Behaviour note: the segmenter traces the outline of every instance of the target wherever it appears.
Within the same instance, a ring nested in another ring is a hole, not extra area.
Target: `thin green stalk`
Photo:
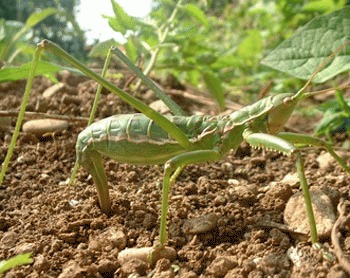
[[[300,152],[297,153],[297,158],[296,162],[297,172],[300,180],[300,184],[303,192],[306,208],[306,210],[308,217],[309,221],[310,229],[311,242],[314,244],[318,242],[318,238],[316,224],[313,211],[311,197],[308,184],[305,175],[304,167],[302,159]]]
[[[29,99],[33,81],[35,74],[36,69],[42,49],[41,48],[37,48],[34,55],[31,68],[30,71],[28,80],[26,86],[22,102],[16,124],[13,136],[12,136],[8,151],[5,158],[4,162],[3,162],[1,171],[0,176],[0,183],[1,185],[3,181],[10,161],[12,156],[13,152],[22,124],[24,117],[26,107]]]
[[[344,96],[342,92],[338,90],[336,90],[335,95],[340,107],[341,107],[341,110],[345,113],[347,117],[350,115],[350,108],[346,101],[345,102]]]
[[[99,84],[97,89],[94,101],[91,112],[89,118],[88,125],[90,125],[94,120],[96,113],[98,105],[103,87],[101,84]],[[111,48],[110,48],[107,53],[106,59],[102,70],[101,77],[104,78],[108,69],[110,63],[111,57]]]
[[[165,41],[167,37],[170,30],[170,26],[171,24],[174,20],[183,0],[179,0],[176,5],[171,15],[167,21],[159,28],[158,35],[158,47],[151,53],[151,57],[149,62],[147,66],[144,70],[143,73],[144,75],[148,75],[151,71],[155,64],[160,51],[162,45]],[[135,89],[138,90],[139,87],[141,83],[140,80],[136,85]]]
[[[174,115],[185,115],[186,113],[169,97],[157,86],[155,85],[153,81],[149,78],[126,57],[118,48],[115,48],[112,50],[114,54],[118,56],[118,58],[130,68],[150,89],[154,91],[158,98],[162,100],[169,108]]]
[[[182,1],[184,0],[179,0],[176,5],[170,17],[164,25],[160,27],[160,30],[164,28],[163,34],[162,32],[160,32],[158,45],[159,45],[152,54],[151,57],[150,61],[143,73],[146,75],[148,75],[152,69],[156,61],[158,55],[160,51],[160,45],[162,45],[166,39],[167,36],[170,30],[170,26],[171,24],[174,20],[179,9],[179,8],[182,4]]]

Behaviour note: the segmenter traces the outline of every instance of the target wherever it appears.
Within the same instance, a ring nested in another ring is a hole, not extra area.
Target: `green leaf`
[[[186,11],[199,22],[205,26],[205,27],[209,27],[209,23],[205,14],[197,5],[191,4],[186,4],[188,5],[184,5],[182,8]]]
[[[32,253],[24,253],[11,258],[7,260],[0,261],[0,275],[6,271],[11,269],[17,266],[28,264],[32,263],[34,261],[30,258],[31,254]]]
[[[136,63],[137,59],[139,55],[137,47],[135,46],[135,42],[133,38],[129,38],[125,44],[124,43],[125,51],[127,56],[132,62]]]
[[[253,29],[248,31],[248,34],[238,47],[237,52],[240,57],[246,59],[250,59],[255,57],[261,53],[262,47],[262,38],[259,30]]]
[[[315,12],[331,12],[336,10],[346,5],[346,0],[337,1],[333,0],[313,0],[306,4],[303,8],[304,11]]]
[[[110,39],[110,40],[105,41],[97,44],[92,48],[89,54],[90,57],[98,58],[105,58],[109,49],[112,47],[117,46],[118,44],[114,39]]]
[[[279,45],[276,49],[272,51],[261,61],[265,65],[280,71],[285,72],[295,77],[307,80],[321,63],[335,50],[346,42],[350,42],[350,6],[329,14],[321,16],[312,20],[291,37]],[[316,82],[323,82],[328,80],[342,72],[350,69],[350,48],[348,45],[337,57],[319,72],[314,80]]]
[[[56,13],[58,13],[58,10],[53,8],[48,8],[38,12],[32,13],[28,18],[25,25],[26,28],[31,28],[46,18]]]
[[[224,89],[221,81],[217,75],[213,72],[209,71],[206,71],[202,73],[204,81],[209,91],[216,100],[218,103],[221,110],[223,110],[225,106],[224,91]]]
[[[0,83],[3,82],[19,80],[28,78],[29,73],[31,65],[31,63],[27,63],[23,65],[18,67],[9,67],[0,69]],[[36,76],[43,75],[52,75],[60,70],[62,70],[62,67],[47,62],[41,61],[40,61],[36,70]]]
[[[116,1],[112,0],[111,2],[115,16],[114,17],[104,16],[104,17],[109,19],[109,25],[110,25],[112,29],[125,35],[128,30],[132,30],[135,31],[138,21],[136,20],[132,17],[127,14],[124,10]]]
[[[205,65],[210,65],[216,62],[218,58],[217,57],[214,53],[210,52],[206,52],[201,54],[196,57],[196,61],[198,64]]]

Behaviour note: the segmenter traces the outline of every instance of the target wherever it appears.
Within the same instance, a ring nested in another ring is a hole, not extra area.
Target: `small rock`
[[[215,277],[224,277],[227,273],[230,270],[237,266],[238,264],[234,256],[221,256],[216,258],[215,258],[212,263],[208,266],[207,271],[207,272]]]
[[[163,258],[163,259],[158,260],[155,267],[155,271],[152,277],[157,278],[171,278],[175,277],[175,274],[173,269],[169,260]]]
[[[137,274],[141,276],[145,276],[148,267],[147,263],[142,260],[136,259],[132,259],[130,260],[125,262],[121,267],[121,271],[122,273],[131,277],[132,274]],[[138,276],[133,276],[136,277]]]
[[[67,243],[75,243],[77,238],[78,234],[77,232],[72,232],[70,233],[61,233],[59,236],[60,239]]]
[[[317,161],[319,164],[320,169],[327,169],[331,166],[336,162],[332,155],[330,153],[326,152],[325,152],[318,156]],[[348,152],[342,151],[336,151],[337,155],[344,160],[346,160],[350,157],[349,156]]]
[[[310,191],[315,219],[317,227],[318,234],[320,238],[324,238],[329,236],[331,232],[333,225],[335,221],[335,215],[333,206],[331,201],[329,197],[319,189],[315,189],[311,188]],[[309,222],[306,212],[304,197],[302,192],[298,192],[291,197],[288,202],[285,209],[284,214],[284,221],[292,230],[297,232],[303,234],[307,235],[310,231]]]
[[[109,228],[109,234],[108,234],[110,242],[112,243],[112,245],[120,250],[124,249],[126,246],[127,241],[126,236],[123,231],[117,230],[117,231],[111,228],[110,230]]]
[[[239,180],[235,179],[228,179],[227,181],[229,185],[236,186],[238,186],[240,184]]]
[[[8,231],[3,234],[1,239],[0,242],[2,246],[7,246],[5,247],[10,248],[14,246],[19,238],[19,236],[16,232],[12,231]]]
[[[284,178],[279,182],[284,183],[291,185],[294,185],[299,183],[299,180],[298,173],[296,172],[294,173],[293,174],[289,173],[285,176],[284,177]]]
[[[60,92],[64,89],[65,85],[64,83],[59,83],[55,84],[46,89],[43,93],[43,97],[47,99],[49,99],[55,94]]]
[[[189,234],[198,234],[205,233],[212,230],[217,226],[218,216],[214,213],[209,213],[211,214],[201,216],[196,218],[186,220],[183,226],[183,229],[184,233]]]
[[[17,254],[19,254],[33,252],[35,248],[35,244],[33,243],[24,242],[20,244],[16,246],[15,245],[14,252]]]
[[[85,270],[79,266],[77,262],[73,260],[69,260],[63,267],[63,270],[61,274],[57,277],[60,278],[81,278],[85,277],[84,272]]]
[[[39,136],[41,136],[48,133],[53,133],[60,132],[64,130],[68,129],[69,126],[67,121],[62,120],[50,119],[39,119],[35,120],[31,120],[24,123],[22,128],[23,132]]]
[[[117,264],[114,262],[110,260],[106,259],[102,259],[98,264],[97,268],[100,273],[108,275],[108,274],[113,275],[113,274],[117,268]]]
[[[127,262],[133,259],[137,259],[143,261],[147,263],[154,263],[158,261],[159,259],[164,258],[169,260],[170,261],[174,261],[177,255],[176,250],[170,247],[166,246],[166,247],[154,247],[132,248],[127,248],[121,251],[118,255],[118,260],[121,265],[123,265]]]
[[[149,104],[149,106],[156,111],[162,114],[165,114],[170,112],[170,110],[168,106],[166,106],[166,104],[161,100],[157,100],[153,102]]]
[[[116,230],[112,227],[111,227],[101,234],[93,237],[90,237],[89,241],[88,248],[92,250],[100,250],[104,249],[108,247],[117,248],[120,250],[124,249],[126,246],[126,238],[125,234],[121,231],[120,230]]]
[[[34,270],[40,274],[40,273],[45,271],[48,270],[50,265],[49,262],[45,256],[41,254],[39,254],[35,259],[35,261],[33,265]]]
[[[265,275],[271,277],[278,273],[280,273],[285,269],[289,269],[291,264],[289,259],[287,255],[280,255],[276,253],[272,253],[272,254],[265,255],[259,262],[258,267],[258,269],[263,271]]]

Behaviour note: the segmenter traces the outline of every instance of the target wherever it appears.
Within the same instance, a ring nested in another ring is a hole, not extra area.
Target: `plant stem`
[[[42,48],[38,47],[36,50],[33,58],[28,80],[26,85],[24,94],[22,102],[16,124],[13,136],[12,136],[8,151],[5,158],[4,162],[3,162],[1,171],[0,176],[0,185],[3,182],[9,163],[12,156],[15,145],[21,128],[25,112],[26,107],[29,99],[32,87],[32,85],[40,55],[42,51]]]
[[[181,6],[183,0],[179,0],[176,5],[169,19],[159,28],[158,35],[158,47],[151,53],[151,57],[149,62],[147,66],[144,71],[143,70],[144,75],[148,75],[151,71],[155,64],[162,45],[165,41],[167,37],[170,30],[170,26],[172,22],[173,22],[178,11],[180,6]],[[138,82],[135,87],[137,91],[140,85],[141,85],[141,81],[138,81]]]
[[[306,210],[309,221],[310,228],[311,242],[314,244],[318,242],[318,238],[316,224],[315,220],[312,206],[312,202],[308,184],[305,176],[304,167],[302,159],[300,152],[298,152],[297,155],[297,159],[296,164],[298,175],[300,180],[300,184],[302,189],[305,201]]]

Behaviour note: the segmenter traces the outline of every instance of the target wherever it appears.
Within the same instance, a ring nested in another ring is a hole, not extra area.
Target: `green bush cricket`
[[[231,149],[236,150],[244,140],[251,146],[278,152],[295,157],[297,170],[304,195],[310,226],[311,243],[317,243],[318,239],[309,190],[299,147],[308,146],[315,146],[325,148],[348,173],[349,168],[346,164],[334,151],[330,144],[319,139],[306,135],[293,133],[281,132],[286,122],[298,103],[313,94],[303,92],[317,73],[339,50],[334,51],[318,68],[302,88],[295,94],[289,93],[266,97],[229,115],[221,116],[163,116],[135,98],[116,87],[87,68],[53,43],[45,40],[39,44],[34,58],[31,75],[28,81],[29,91],[40,52],[47,49],[73,65],[85,74],[140,111],[143,114],[116,115],[94,123],[89,126],[79,134],[76,146],[77,156],[77,165],[82,165],[92,176],[97,189],[99,202],[102,212],[110,213],[110,200],[106,174],[101,161],[102,155],[120,162],[139,164],[164,164],[159,246],[164,247],[167,241],[166,219],[168,208],[168,195],[171,187],[182,170],[188,164],[221,160]],[[10,147],[2,169],[0,180],[2,182],[12,151]]]

